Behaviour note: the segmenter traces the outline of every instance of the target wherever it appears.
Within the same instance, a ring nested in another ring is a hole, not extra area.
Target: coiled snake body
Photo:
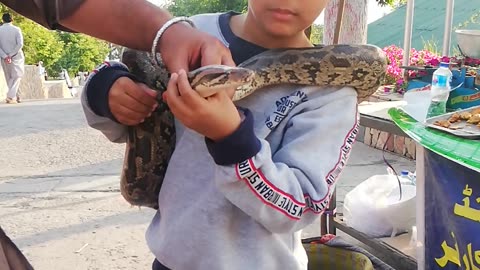
[[[330,45],[321,47],[285,49],[274,49],[266,51],[251,58],[242,63],[236,68],[221,66],[204,67],[189,73],[189,80],[193,89],[197,90],[204,97],[232,86],[237,88],[233,99],[238,100],[265,86],[282,83],[303,85],[334,86],[350,86],[356,89],[358,96],[358,102],[365,100],[377,90],[385,77],[387,64],[386,56],[380,48],[372,45]],[[128,128],[128,137],[120,184],[122,196],[132,205],[150,207],[158,210],[158,196],[169,161],[175,146],[176,139],[173,115],[163,101],[158,100],[159,104],[155,112],[141,124]],[[127,65],[131,73],[150,87],[161,92],[165,90],[169,76],[168,72],[164,66],[157,67],[153,64],[151,55],[146,52],[126,49],[122,56],[122,62]]]

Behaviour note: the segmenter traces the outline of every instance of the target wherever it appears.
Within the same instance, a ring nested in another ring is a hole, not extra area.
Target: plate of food
[[[436,129],[461,137],[469,139],[480,139],[480,106],[477,106],[457,111],[426,119],[426,123],[428,127]]]

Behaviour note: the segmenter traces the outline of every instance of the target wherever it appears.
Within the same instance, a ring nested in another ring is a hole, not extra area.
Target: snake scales
[[[283,83],[305,85],[315,85],[350,86],[356,89],[359,103],[366,99],[376,91],[381,84],[386,73],[387,60],[385,55],[381,49],[372,45],[331,45],[320,47],[285,49],[274,49],[266,51],[251,58],[242,63],[235,69],[219,66],[205,67],[188,73],[192,88],[200,92],[201,96],[207,96],[213,92],[220,91],[224,85],[231,86],[238,86],[233,99],[238,100],[267,85]],[[141,124],[128,128],[128,137],[123,167],[121,177],[121,194],[130,204],[158,209],[158,196],[169,161],[174,149],[176,140],[173,116],[165,103],[158,99],[159,104],[155,112]],[[163,65],[159,67],[155,66],[149,53],[130,49],[126,49],[122,55],[122,62],[127,65],[131,73],[150,87],[161,92],[165,90],[168,83],[169,73]]]

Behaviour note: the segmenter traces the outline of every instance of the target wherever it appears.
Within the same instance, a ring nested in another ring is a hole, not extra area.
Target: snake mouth
[[[232,84],[233,87],[237,87],[248,83],[252,80],[255,74],[253,70],[242,68],[237,68],[231,69],[228,76],[229,78],[229,84]]]

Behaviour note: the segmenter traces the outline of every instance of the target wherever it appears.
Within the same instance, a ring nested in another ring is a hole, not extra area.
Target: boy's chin
[[[279,28],[268,29],[269,35],[274,38],[279,39],[287,39],[294,38],[299,33],[303,31],[290,28],[283,28],[277,27]]]

